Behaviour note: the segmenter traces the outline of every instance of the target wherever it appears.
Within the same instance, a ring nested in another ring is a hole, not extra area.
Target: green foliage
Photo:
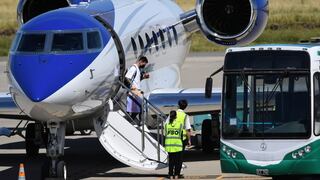
[[[8,52],[10,48],[11,42],[14,36],[13,35],[9,36],[1,36],[0,34],[0,56],[7,56]]]

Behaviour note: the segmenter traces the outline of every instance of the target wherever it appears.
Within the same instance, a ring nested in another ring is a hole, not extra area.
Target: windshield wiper
[[[248,89],[249,92],[251,92],[251,89],[247,80],[245,76],[244,71],[240,71],[240,76],[245,85]]]
[[[282,77],[285,75],[282,75],[277,81],[270,93],[268,97],[267,95],[265,102],[264,103],[265,107],[269,108],[268,107],[268,105],[275,93],[277,89],[280,85],[281,84],[282,84],[284,78]]]

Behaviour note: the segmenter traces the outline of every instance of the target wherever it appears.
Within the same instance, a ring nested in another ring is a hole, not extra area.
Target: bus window
[[[320,85],[320,73],[318,72],[314,74],[314,131],[315,135],[319,136],[320,134],[320,89],[319,91]]]
[[[134,39],[132,38],[131,37],[131,41],[134,52],[136,59],[137,57],[138,51],[137,50],[137,46]]]
[[[222,134],[224,138],[299,138],[308,138],[310,134],[310,98],[308,98],[310,93],[310,86],[308,74],[295,74],[285,75],[280,73],[270,74],[241,74],[240,71],[238,75],[225,73],[224,98],[223,108],[224,110],[222,125],[223,130]]]

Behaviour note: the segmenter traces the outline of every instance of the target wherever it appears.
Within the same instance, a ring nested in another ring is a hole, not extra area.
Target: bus
[[[276,179],[282,176],[298,175],[303,176],[320,174],[320,44],[307,44],[283,45],[262,45],[247,47],[229,48],[226,53],[223,70],[221,134],[220,147],[221,168],[223,173],[243,173],[274,177]]]

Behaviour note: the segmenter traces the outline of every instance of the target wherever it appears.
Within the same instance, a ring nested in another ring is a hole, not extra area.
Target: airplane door
[[[119,60],[119,73],[118,71],[119,76],[119,80],[123,83],[126,69],[126,62],[125,53],[121,42],[119,37],[110,24],[105,20],[99,16],[95,16],[95,19],[99,21],[106,29],[111,35],[113,39],[118,52]],[[115,93],[110,96],[113,97],[114,97],[120,88],[120,84],[117,83],[116,87],[113,88]]]

